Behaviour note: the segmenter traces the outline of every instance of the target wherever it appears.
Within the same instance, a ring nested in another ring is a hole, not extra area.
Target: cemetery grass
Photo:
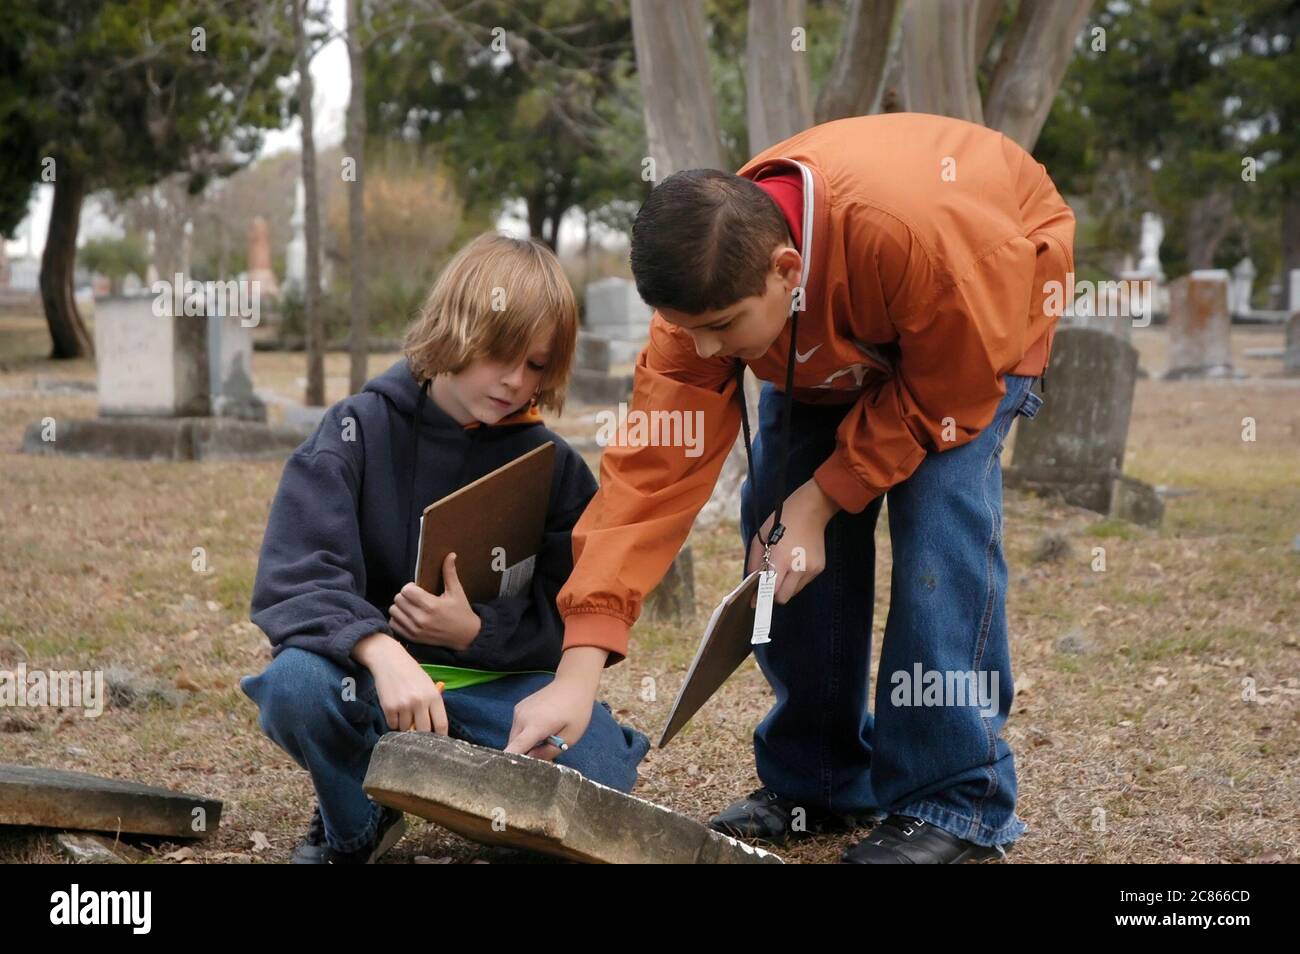
[[[1012,582],[1008,606],[1017,693],[1007,731],[1019,768],[1019,812],[1030,828],[1009,858],[1015,862],[1240,862],[1300,860],[1300,800],[1297,793],[1300,554],[1289,549],[1300,524],[1300,387],[1281,378],[1261,377],[1242,383],[1139,381],[1126,472],[1190,493],[1169,498],[1164,528],[1150,531],[1018,493],[1006,496],[1006,550]],[[221,798],[225,806],[218,830],[199,843],[127,838],[151,863],[283,862],[301,835],[314,799],[307,775],[263,736],[237,681],[270,660],[265,637],[246,619],[257,554],[281,463],[174,464],[31,457],[17,452],[28,422],[94,415],[94,395],[34,391],[35,376],[94,381],[92,362],[49,362],[43,325],[33,317],[0,319],[0,462],[5,492],[0,498],[0,669],[102,669],[117,665],[164,692],[151,702],[107,709],[99,719],[52,709],[0,709],[0,761],[92,772]],[[702,820],[755,787],[750,734],[772,699],[755,665],[749,662],[666,750],[651,750],[635,793]],[[637,624],[630,660],[606,672],[601,691],[619,717],[657,739],[712,604],[738,580],[741,553],[735,523],[694,534],[697,619],[689,626]],[[536,856],[480,847],[408,815],[409,833],[384,861],[533,862]],[[50,830],[0,829],[0,862],[60,861]],[[302,355],[258,353],[258,386],[299,398]],[[864,832],[808,840],[780,851],[791,862],[832,862]],[[879,525],[873,650],[877,658],[887,609],[890,567],[887,522]],[[1145,368],[1161,370],[1163,336],[1154,329],[1137,335]],[[346,391],[346,354],[328,355],[330,401]],[[576,406],[553,426],[575,438],[592,429]],[[1238,345],[1279,345],[1281,333],[1233,331]],[[1258,441],[1241,441],[1241,419],[1257,420]],[[207,571],[193,570],[194,547],[205,548]],[[1096,547],[1105,547],[1105,571],[1093,570]],[[395,356],[373,356],[372,374]]]

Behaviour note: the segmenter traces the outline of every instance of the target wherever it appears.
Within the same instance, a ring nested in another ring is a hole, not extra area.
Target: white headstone
[[[1163,275],[1159,255],[1160,246],[1164,236],[1163,221],[1159,215],[1152,213],[1143,213],[1140,240],[1140,259],[1136,270],[1148,276],[1163,279]]]
[[[205,318],[157,316],[154,311],[155,295],[107,298],[98,302],[94,325],[99,413],[103,416],[169,416],[208,415],[210,409]]]
[[[1300,312],[1300,269],[1291,269],[1289,275],[1289,297],[1287,305],[1287,310],[1291,313],[1295,313]]]
[[[306,286],[306,262],[307,254],[305,234],[305,191],[303,182],[300,177],[297,183],[294,209],[291,219],[291,238],[286,250],[286,267],[285,290],[301,296]]]
[[[618,277],[609,277],[589,283],[585,288],[587,330],[591,333],[610,340],[610,357],[613,364],[622,364],[635,359],[649,336],[649,325],[653,312],[640,298],[632,281]]]
[[[1257,272],[1252,260],[1246,256],[1233,268],[1230,289],[1230,312],[1234,315],[1248,316],[1251,312],[1251,300],[1253,289],[1253,285]]]

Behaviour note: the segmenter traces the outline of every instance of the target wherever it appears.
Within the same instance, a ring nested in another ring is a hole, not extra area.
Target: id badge
[[[760,574],[756,602],[756,609],[753,633],[751,639],[751,645],[763,644],[771,641],[769,636],[776,580],[777,575],[775,570],[764,570]]]

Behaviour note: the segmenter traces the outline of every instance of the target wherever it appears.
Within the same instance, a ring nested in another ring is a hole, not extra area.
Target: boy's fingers
[[[413,728],[417,731],[427,732],[432,731],[433,724],[430,709],[428,705],[416,705],[414,713],[414,719]]]
[[[559,748],[550,743],[545,743],[539,746],[536,746],[526,754],[532,757],[548,761],[552,761],[562,752]]]
[[[461,587],[456,570],[456,555],[454,552],[449,554],[444,561],[443,569],[444,579],[444,596],[461,590]]]
[[[512,729],[511,735],[505,751],[517,754],[530,754],[550,733],[539,725],[526,723],[522,724],[517,723]]]
[[[397,599],[402,606],[411,609],[427,609],[436,604],[437,597],[413,583],[407,583],[399,593]]]
[[[431,716],[433,732],[445,736],[449,734],[448,718],[445,710],[445,706],[440,696],[436,696],[431,702],[429,708],[429,712]]]

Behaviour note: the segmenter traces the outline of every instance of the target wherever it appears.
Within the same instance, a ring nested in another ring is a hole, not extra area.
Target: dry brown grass
[[[1300,860],[1297,774],[1300,680],[1300,555],[1288,549],[1300,526],[1300,382],[1270,377],[1275,362],[1239,361],[1257,377],[1233,383],[1139,381],[1126,470],[1143,479],[1192,491],[1169,501],[1165,526],[1157,532],[1116,524],[1087,512],[1012,493],[1006,502],[1007,552],[1013,580],[1009,609],[1018,694],[1007,732],[1019,760],[1020,813],[1031,829],[1012,856],[1014,861],[1105,862]],[[110,709],[98,720],[44,709],[0,714],[0,760],[136,779],[223,799],[221,828],[191,853],[197,861],[284,861],[305,825],[313,794],[307,776],[262,736],[236,680],[270,658],[264,637],[246,620],[256,556],[281,465],[274,463],[153,464],[30,457],[17,452],[24,425],[48,415],[60,419],[94,414],[94,397],[28,393],[35,375],[94,380],[92,364],[43,361],[47,338],[38,319],[0,319],[0,462],[5,490],[0,507],[0,667],[99,669],[117,663],[184,689],[180,708]],[[771,699],[757,668],[748,664],[667,750],[650,753],[637,793],[701,820],[755,785],[749,734]],[[699,612],[692,627],[637,626],[631,660],[607,673],[602,689],[620,717],[655,736],[680,683],[708,609],[737,579],[740,557],[735,524],[694,536]],[[510,860],[410,818],[412,830],[388,859],[407,863],[419,855],[460,860]],[[302,356],[258,354],[258,384],[297,398]],[[46,832],[0,832],[0,861],[58,860]],[[832,862],[854,836],[809,841],[783,853],[792,861]],[[888,530],[880,521],[875,643],[883,631],[889,588]],[[1070,538],[1073,558],[1034,565],[1029,554],[1049,531]],[[1145,367],[1163,370],[1163,333],[1152,329],[1137,336]],[[1281,344],[1278,330],[1235,330],[1238,348]],[[346,355],[329,355],[330,400],[345,394]],[[1055,641],[1077,629],[1091,648],[1083,656],[1060,653]],[[195,546],[207,549],[209,573],[190,569]],[[1091,571],[1093,546],[1106,547],[1107,572]],[[1244,416],[1257,419],[1258,442],[1240,439]],[[558,426],[579,433],[577,407]],[[1254,680],[1257,702],[1242,701],[1245,679]],[[641,698],[646,676],[655,679],[656,700]],[[176,844],[146,845],[161,860]],[[255,832],[264,834],[271,847],[255,851]],[[395,356],[375,357],[372,374]]]

